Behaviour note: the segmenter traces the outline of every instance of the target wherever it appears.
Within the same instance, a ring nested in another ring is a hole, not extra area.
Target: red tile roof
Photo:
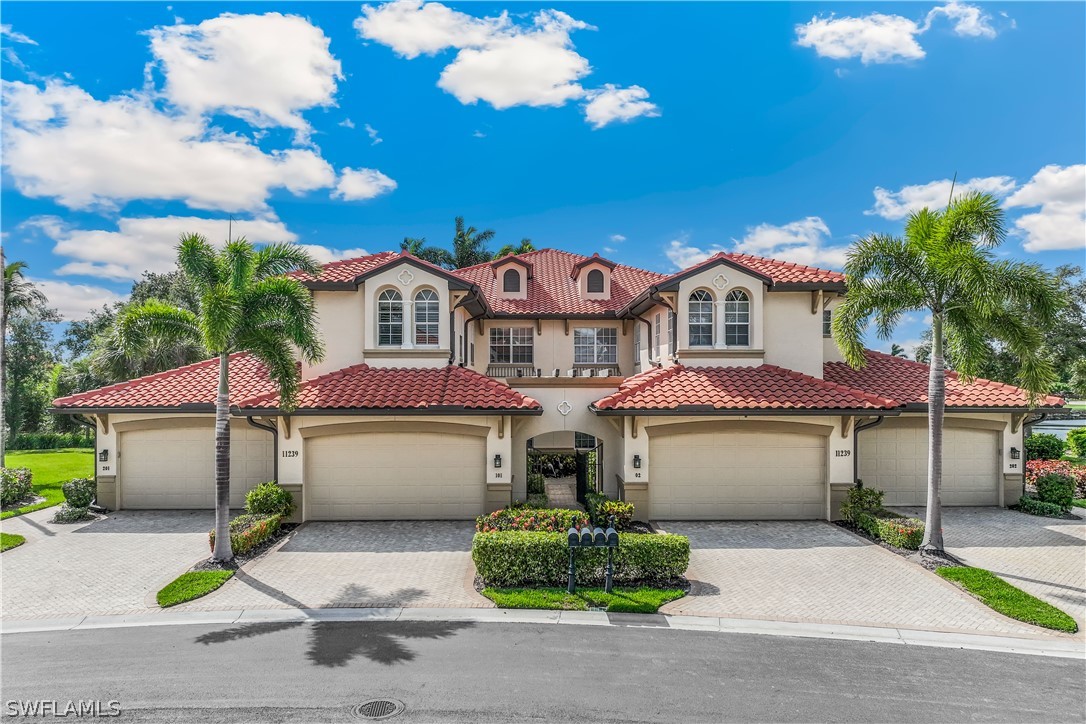
[[[867,367],[857,370],[842,362],[832,362],[824,364],[824,375],[827,380],[854,387],[859,387],[883,395],[890,396],[904,404],[927,404],[929,365],[866,349]],[[946,375],[946,406],[951,407],[994,407],[1027,408],[1029,395],[1019,387],[979,378],[969,385],[961,381],[956,373],[948,371]],[[1038,406],[1049,407],[1063,405],[1063,398],[1049,395]]]
[[[719,252],[707,259],[669,276],[667,281],[680,276],[684,277],[691,273],[724,261],[740,266],[768,279],[774,284],[844,284],[846,276],[842,273],[784,261],[746,254]]]
[[[218,357],[186,366],[54,400],[53,404],[55,408],[74,409],[160,408],[187,405],[213,406],[217,395],[219,366]],[[255,358],[243,353],[230,355],[229,368],[230,398],[232,402],[268,392],[274,388],[264,365]]]
[[[899,407],[897,402],[841,384],[836,384],[773,365],[763,365],[756,367],[687,367],[682,364],[659,368],[628,378],[617,392],[596,402],[593,407],[600,410],[674,410],[681,413],[684,406],[720,410],[767,410],[832,409],[886,409]]]
[[[298,412],[310,409],[414,409],[443,408],[532,412],[543,410],[537,401],[514,390],[503,383],[466,368],[451,366],[436,368],[381,368],[360,364],[305,381],[300,386],[298,398]],[[241,401],[237,406],[243,409],[276,409],[280,406],[278,392],[273,392]],[[440,414],[441,409],[435,409],[434,414]]]
[[[295,278],[303,282],[315,282],[347,283],[352,282],[358,277],[376,269],[399,257],[400,253],[392,251],[386,251],[371,255],[331,262],[323,265],[320,274],[316,276],[300,271],[291,272],[287,276]]]
[[[532,264],[532,273],[528,283],[526,300],[501,298],[499,282],[490,263],[460,269],[451,273],[481,287],[491,309],[499,313],[519,314],[606,314],[623,308],[633,297],[652,284],[664,278],[664,275],[624,265],[616,265],[611,273],[611,298],[604,300],[582,299],[577,281],[573,277],[574,267],[579,263],[593,258],[552,249],[543,249],[517,256]]]

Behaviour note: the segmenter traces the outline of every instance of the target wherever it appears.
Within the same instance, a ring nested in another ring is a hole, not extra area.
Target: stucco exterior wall
[[[365,314],[365,296],[363,287],[356,291],[315,291],[313,294],[318,316],[319,328],[325,344],[325,358],[315,365],[302,364],[302,379],[309,379],[350,366],[361,363],[365,360],[363,335]]]
[[[551,376],[556,368],[562,376],[574,367],[574,329],[582,327],[611,328],[616,330],[618,364],[624,376],[633,375],[633,339],[632,324],[628,322],[624,325],[620,320],[568,320],[568,333],[565,320],[541,320],[537,326],[535,320],[517,319],[484,320],[482,333],[474,336],[476,355],[474,370],[485,373],[490,361],[490,330],[494,328],[523,328],[532,330],[533,348],[533,368],[542,370],[543,376]],[[477,327],[473,323],[472,331]]]
[[[765,326],[765,362],[819,378],[823,376],[823,356],[822,315],[820,307],[813,315],[811,292],[771,292],[766,295],[764,320]]]
[[[730,348],[734,350],[762,350],[764,345],[763,334],[764,323],[763,319],[766,293],[764,281],[742,271],[721,264],[709,268],[680,282],[677,298],[678,324],[678,352],[681,357],[686,350],[725,349],[723,336],[723,304],[726,295],[733,290],[741,290],[747,293],[750,303],[750,323],[749,346]],[[690,294],[699,289],[708,292],[714,301],[714,344],[712,348],[691,348],[689,339],[688,312]],[[705,366],[731,363],[721,360],[711,361],[703,360],[699,364]]]

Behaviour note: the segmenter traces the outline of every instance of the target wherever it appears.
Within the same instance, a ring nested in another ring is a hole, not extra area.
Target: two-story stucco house
[[[834,517],[845,490],[858,478],[885,491],[887,504],[923,505],[926,494],[926,366],[872,351],[861,371],[846,366],[829,335],[829,320],[846,287],[840,273],[768,259],[725,252],[670,276],[549,248],[450,272],[403,253],[388,252],[327,264],[319,276],[297,275],[314,294],[328,355],[318,366],[304,366],[298,408],[285,415],[261,364],[241,353],[231,359],[232,489],[236,504],[254,484],[273,478],[294,492],[306,520],[466,518],[525,499],[528,449],[598,445],[604,493],[633,502],[643,519],[814,519]],[[56,400],[55,410],[95,419],[99,503],[110,508],[210,508],[213,504],[212,416],[218,363],[209,361]],[[982,380],[967,385],[948,374],[944,505],[1008,505],[1022,493],[1022,429],[1028,413],[1026,393],[1013,386]]]

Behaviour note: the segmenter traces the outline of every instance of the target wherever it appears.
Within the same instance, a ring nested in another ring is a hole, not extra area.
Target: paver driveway
[[[206,597],[173,610],[212,610],[257,608],[388,607],[493,607],[492,603],[473,590],[474,568],[470,554],[474,522],[427,521],[423,522],[311,522],[299,528],[285,544],[247,566],[219,590]]]
[[[1086,629],[1086,519],[1064,520],[1039,517],[1001,508],[947,507],[942,510],[945,543],[948,551],[967,564],[990,570],[1011,583],[1052,604],[1076,618],[1081,630]],[[899,508],[903,513],[924,519],[925,508]]]
[[[211,511],[120,511],[89,523],[59,525],[48,522],[56,511],[54,507],[3,521],[0,530],[25,536],[27,543],[2,554],[2,616],[6,619],[63,617],[90,614],[117,614],[146,612],[156,591],[209,553],[207,534],[215,519]]]
[[[860,625],[1027,636],[1046,636],[1044,630],[1006,619],[914,563],[826,522],[664,522],[656,524],[664,530],[688,536],[691,542],[691,561],[687,576],[693,582],[691,595],[662,607],[662,613]]]

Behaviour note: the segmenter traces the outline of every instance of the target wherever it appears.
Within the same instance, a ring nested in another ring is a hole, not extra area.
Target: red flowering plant
[[[586,512],[559,508],[544,508],[510,507],[478,517],[476,521],[476,532],[521,531],[552,532],[565,532],[571,527],[584,527],[590,523]]]
[[[1086,467],[1075,465],[1068,461],[1058,460],[1029,460],[1026,464],[1025,478],[1027,489],[1031,492],[1036,492],[1036,484],[1038,479],[1046,475],[1055,474],[1064,475],[1072,479],[1075,485],[1077,498],[1086,498]]]

